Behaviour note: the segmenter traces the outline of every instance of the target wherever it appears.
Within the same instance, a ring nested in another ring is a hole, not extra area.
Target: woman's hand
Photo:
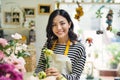
[[[55,68],[49,68],[45,70],[47,76],[54,76],[58,77],[61,76],[60,72]]]

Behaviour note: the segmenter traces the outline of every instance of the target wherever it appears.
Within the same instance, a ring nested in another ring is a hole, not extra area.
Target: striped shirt
[[[83,71],[86,59],[86,54],[84,46],[79,42],[77,44],[71,45],[70,46],[68,54],[68,56],[70,59],[72,63],[72,73],[70,74],[65,74],[67,75],[63,74],[62,75],[68,80],[79,80],[82,72]],[[45,58],[44,59],[44,55],[42,52],[37,66],[37,67],[35,71],[35,73],[38,73],[40,71],[45,70],[45,66],[42,62]],[[63,56],[66,46],[67,45],[56,44],[56,45],[53,51],[54,51],[55,54],[62,54]],[[43,50],[45,47],[44,45]]]

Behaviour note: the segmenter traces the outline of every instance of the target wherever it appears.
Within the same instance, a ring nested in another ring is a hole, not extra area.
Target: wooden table
[[[107,76],[109,77],[105,76],[104,76],[99,77],[103,80],[114,80],[114,77]]]

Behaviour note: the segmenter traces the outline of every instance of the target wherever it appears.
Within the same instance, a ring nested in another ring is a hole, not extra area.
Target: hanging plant
[[[76,13],[74,18],[78,20],[79,22],[81,15],[82,17],[84,13],[83,10],[82,6],[80,6],[78,0],[77,3],[78,7],[76,9]]]
[[[96,34],[100,35],[98,34],[103,34],[103,31],[102,30],[98,30],[97,29]]]
[[[117,32],[117,36],[120,36],[120,32]]]
[[[103,14],[100,9],[95,13],[97,14],[97,18],[102,18],[102,14]]]
[[[56,6],[58,10],[60,6],[60,2],[58,1],[57,0],[56,5]]]
[[[86,40],[86,43],[90,44],[88,45],[91,46],[93,42],[93,39],[90,37],[89,36]]]
[[[108,24],[108,28],[107,26],[106,30],[112,31],[112,24],[113,14],[113,10],[110,9],[106,17],[107,18],[106,23]]]

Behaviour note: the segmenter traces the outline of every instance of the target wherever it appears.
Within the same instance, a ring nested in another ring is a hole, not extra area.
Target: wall
[[[36,41],[35,45],[37,53],[36,59],[37,57],[37,63],[40,55],[40,53],[41,49],[46,39],[46,29],[45,31],[47,23],[49,15],[50,14],[38,14],[38,5],[41,4],[51,4],[51,8],[53,11],[54,7],[54,1],[52,0],[11,0],[13,1],[9,0],[2,0],[2,18],[1,16],[2,20],[2,27],[5,28],[18,28],[16,29],[11,29],[8,31],[4,30],[6,34],[10,34],[9,35],[12,33],[18,32],[22,34],[24,34],[28,36],[28,30],[24,29],[22,29],[20,30],[21,27],[23,27],[22,24],[22,20],[23,20],[21,16],[21,21],[20,25],[12,25],[4,24],[4,12],[7,11],[11,11],[11,7],[13,7],[22,14],[22,13],[19,8],[30,7],[36,8],[35,9],[35,18],[30,18],[27,20],[31,19],[35,20],[35,23],[36,27],[35,25],[36,29],[35,27],[36,33]]]

